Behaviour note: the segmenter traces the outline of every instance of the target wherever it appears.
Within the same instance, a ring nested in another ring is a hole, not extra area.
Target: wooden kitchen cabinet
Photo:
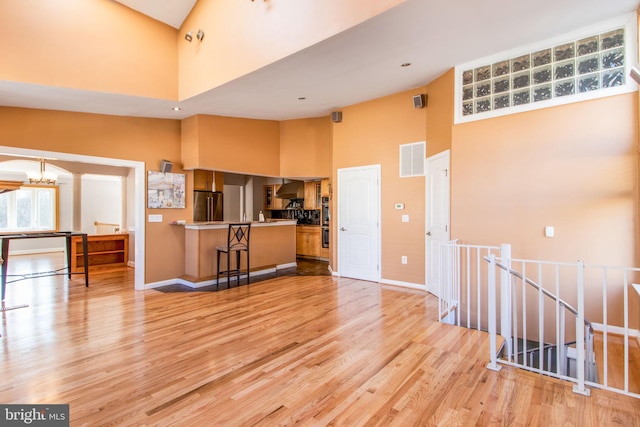
[[[224,182],[224,174],[221,172],[207,170],[195,169],[194,172],[194,190],[210,191],[223,192]]]
[[[329,197],[330,195],[330,190],[329,179],[327,178],[325,178],[321,180],[321,196],[324,197]]]
[[[194,190],[211,191],[213,183],[213,178],[214,176],[213,171],[204,170],[196,169],[194,172]]]
[[[281,185],[279,184],[275,184],[277,185],[273,185],[273,192],[274,196],[273,203],[273,208],[271,209],[277,210],[281,210],[285,208],[285,199],[283,199],[276,197],[276,192],[280,189]],[[288,204],[288,200],[286,200],[286,204]]]
[[[304,183],[304,210],[311,210],[317,209],[321,208],[317,205],[317,197],[316,182],[312,181],[308,181]]]
[[[263,204],[265,210],[283,210],[283,199],[277,198],[276,193],[280,186],[279,184],[275,185],[265,185],[264,188],[263,198],[264,202]]]
[[[296,255],[304,257],[321,257],[321,227],[317,226],[296,226]]]

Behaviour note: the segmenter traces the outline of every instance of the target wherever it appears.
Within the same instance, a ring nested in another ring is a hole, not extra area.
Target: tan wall
[[[351,0],[347,2],[329,2],[318,0],[279,2],[222,1],[200,0],[182,26],[179,36],[180,99],[187,99],[263,67],[328,38],[404,2],[406,0]],[[189,29],[205,31],[205,39],[200,43],[194,38],[190,44],[183,37]]]
[[[452,158],[452,237],[465,243],[491,245],[512,243],[514,257],[569,262],[582,260],[588,263],[629,266],[638,265],[636,237],[638,233],[637,188],[638,184],[637,133],[638,112],[637,97],[635,93],[457,125],[453,129]],[[621,287],[611,290],[618,306],[609,308],[619,323],[621,312]],[[601,300],[587,291],[588,307],[594,308]],[[556,238],[544,237],[544,226],[555,226]],[[597,320],[597,314],[590,317]]]
[[[425,262],[424,233],[425,196],[424,177],[399,178],[399,148],[401,144],[424,141],[426,136],[425,131],[426,109],[414,109],[412,98],[416,94],[425,92],[425,87],[413,90],[400,93],[349,107],[343,109],[343,122],[333,124],[333,162],[334,170],[333,183],[334,193],[333,202],[335,219],[335,205],[338,198],[337,190],[336,169],[375,164],[381,164],[381,218],[382,232],[381,253],[382,257],[381,274],[382,279],[392,280],[424,285]],[[394,210],[395,203],[405,203],[405,210]],[[410,217],[410,223],[401,223],[401,217],[404,213]],[[332,264],[336,266],[336,245],[333,245]],[[408,264],[401,265],[401,255],[408,256]],[[336,242],[335,220],[332,231],[332,242]]]
[[[177,33],[175,29],[136,12],[114,1],[57,0],[0,1],[0,49],[2,53],[1,80],[158,98],[163,99],[177,99],[178,78],[177,69]]]
[[[0,107],[0,145],[57,152],[140,161],[145,162],[147,170],[159,171],[161,159],[174,160],[174,173],[180,173],[180,121],[173,120],[148,119],[27,109]],[[192,218],[192,196],[187,191],[186,209],[146,209],[146,214],[163,214],[163,223],[146,223],[146,260],[145,283],[178,277],[184,273],[184,228],[167,225],[172,220]]]
[[[426,133],[427,140],[426,153],[426,158],[451,148],[452,132],[454,112],[454,70],[452,69],[436,79],[426,86],[426,92],[428,96],[427,102]]]
[[[200,162],[199,125],[199,115],[197,115],[181,120],[181,159],[183,167],[187,169],[193,169],[199,166]]]
[[[282,121],[280,125],[280,175],[284,177],[329,177],[331,173],[331,156],[332,138],[331,117],[327,117]]]
[[[183,168],[188,169],[198,168],[230,172],[269,176],[279,176],[280,169],[279,122],[275,121],[238,118],[204,115],[199,115],[185,120],[185,134],[182,140],[186,146],[182,149],[183,159]],[[196,152],[197,156],[192,155]]]

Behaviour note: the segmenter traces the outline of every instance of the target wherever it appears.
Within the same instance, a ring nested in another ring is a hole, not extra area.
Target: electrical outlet
[[[401,259],[401,263],[403,264],[407,264],[407,256],[402,256]]]

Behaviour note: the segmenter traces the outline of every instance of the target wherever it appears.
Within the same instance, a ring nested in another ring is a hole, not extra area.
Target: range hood
[[[302,197],[299,192],[302,189],[303,183],[299,181],[297,182],[291,182],[282,184],[276,193],[276,198],[289,199],[293,199],[302,198]]]

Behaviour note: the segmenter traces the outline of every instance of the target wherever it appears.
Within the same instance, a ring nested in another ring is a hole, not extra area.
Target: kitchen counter
[[[250,245],[250,264],[252,276],[262,274],[274,272],[280,269],[296,266],[296,220],[288,220],[269,220],[262,222],[251,222]],[[217,269],[216,252],[216,246],[226,245],[228,225],[230,221],[214,221],[212,222],[194,222],[184,224],[185,230],[185,273],[180,279],[180,283],[193,287],[200,287],[215,284],[215,277]]]
[[[208,222],[196,222],[188,223],[184,224],[185,229],[201,230],[210,229],[227,229],[230,223],[238,223],[238,221],[210,221]],[[269,219],[263,222],[255,221],[251,221],[251,228],[253,229],[257,227],[264,227],[281,226],[296,225],[296,220],[280,219]]]

